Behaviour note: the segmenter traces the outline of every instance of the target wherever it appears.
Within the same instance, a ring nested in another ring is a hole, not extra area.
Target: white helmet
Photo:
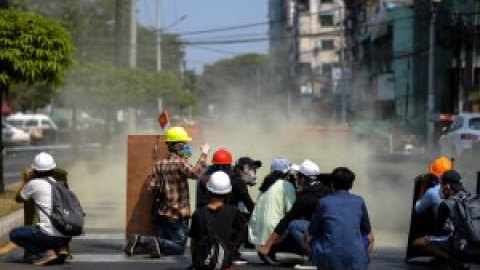
[[[230,193],[232,188],[230,178],[225,172],[221,171],[217,171],[211,175],[209,180],[206,185],[206,188],[211,192],[215,194],[219,194],[221,195],[225,194]]]
[[[320,174],[320,170],[318,166],[313,162],[307,159],[300,165],[299,172],[302,174],[308,177],[311,177],[316,176]]]
[[[32,167],[35,171],[48,171],[52,170],[56,168],[56,164],[53,158],[50,154],[43,152],[41,152],[35,156],[33,160]]]

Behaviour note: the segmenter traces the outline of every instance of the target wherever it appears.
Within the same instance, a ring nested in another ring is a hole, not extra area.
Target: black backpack
[[[37,206],[51,221],[53,226],[61,233],[66,236],[78,236],[84,234],[84,218],[85,214],[77,197],[71,190],[69,190],[65,183],[52,181],[51,179],[45,178],[45,180],[51,184],[52,190],[52,212],[49,216],[44,208],[37,204]]]
[[[450,219],[452,220],[455,227],[455,233],[460,237],[466,240],[469,244],[480,245],[480,195],[471,195],[465,192],[461,192],[446,200],[445,202],[449,208],[450,212]]]
[[[206,241],[198,242],[195,248],[195,254],[192,254],[192,260],[194,269],[200,270],[204,270],[221,269],[229,265],[229,261],[231,258],[229,250],[226,244],[218,235],[213,225],[211,213],[208,211],[207,207],[204,207],[198,211],[203,211],[205,219],[206,231]]]

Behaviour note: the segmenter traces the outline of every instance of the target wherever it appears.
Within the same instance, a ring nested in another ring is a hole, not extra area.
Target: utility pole
[[[134,68],[136,67],[137,55],[137,27],[136,0],[131,0],[130,11],[130,38],[129,63],[129,67]]]
[[[341,119],[342,123],[346,123],[347,119],[347,89],[346,85],[345,62],[345,51],[346,47],[345,36],[345,11],[344,9],[340,9],[341,18],[340,29],[341,48],[340,55],[341,75],[340,80],[342,92],[341,95]]]
[[[431,14],[429,34],[429,61],[428,68],[429,66],[428,81],[427,111],[426,119],[427,123],[427,151],[432,152],[434,148],[434,105],[434,84],[435,52],[435,26],[436,14],[434,5],[435,1],[432,1],[430,11]]]
[[[115,3],[115,63],[118,68],[122,65],[122,46],[123,39],[124,11],[124,5],[125,1],[123,0],[116,0]]]
[[[474,51],[474,25],[475,7],[474,0],[468,0],[466,6],[467,16],[466,31],[465,54],[465,71],[464,90],[461,97],[463,100],[463,108],[460,108],[460,112],[467,111],[471,111],[471,105],[468,101],[468,95],[472,92],[474,83],[474,69],[473,65]]]
[[[130,7],[130,37],[129,60],[129,68],[136,68],[137,56],[137,27],[136,0],[131,0]],[[128,133],[134,132],[136,127],[136,108],[129,106],[128,110],[127,127]]]
[[[157,62],[156,60],[157,65],[156,67],[157,71],[161,71],[162,69],[162,55],[161,48],[162,36],[161,38],[162,31],[160,27],[160,11],[161,7],[160,2],[162,0],[156,0],[155,13],[155,20],[156,40],[156,50]]]

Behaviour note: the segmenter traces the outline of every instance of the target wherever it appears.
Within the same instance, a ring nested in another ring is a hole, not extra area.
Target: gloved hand
[[[200,147],[200,150],[202,154],[208,155],[208,154],[210,151],[210,147],[207,143],[203,143]]]

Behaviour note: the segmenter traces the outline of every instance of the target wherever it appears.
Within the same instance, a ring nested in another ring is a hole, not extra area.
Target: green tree
[[[12,85],[23,83],[31,85],[35,84],[58,85],[62,83],[67,68],[72,64],[73,60],[74,48],[69,34],[57,21],[41,17],[33,14],[9,10],[0,9],[0,87],[1,91],[0,98],[0,104]],[[0,154],[0,192],[4,192],[3,175],[3,156]]]
[[[245,54],[229,59],[223,59],[211,65],[205,66],[204,72],[201,78],[201,93],[204,102],[215,104],[222,110],[230,110],[234,106],[242,106],[245,108],[253,108],[258,107],[262,99],[263,93],[266,88],[268,69],[268,57],[264,55],[252,54]]]

